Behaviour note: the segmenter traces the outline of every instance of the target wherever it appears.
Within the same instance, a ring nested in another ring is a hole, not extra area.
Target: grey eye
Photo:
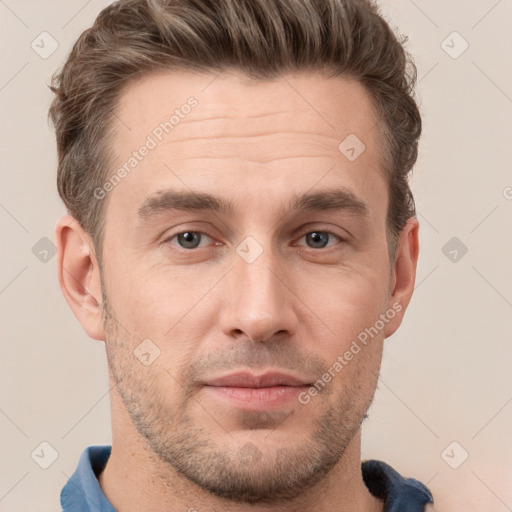
[[[333,236],[331,233],[322,231],[314,231],[305,235],[306,242],[310,247],[315,248],[322,248],[326,247],[329,241],[329,238]]]
[[[201,241],[202,233],[196,232],[187,231],[176,235],[176,237],[180,246],[186,249],[192,249],[197,248]]]

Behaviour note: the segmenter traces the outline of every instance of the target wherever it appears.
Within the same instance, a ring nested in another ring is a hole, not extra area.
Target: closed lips
[[[247,372],[239,372],[215,378],[205,380],[204,384],[208,386],[225,387],[263,388],[268,387],[284,386],[301,387],[311,385],[306,381],[288,374],[277,372],[271,372],[259,375],[252,374]]]

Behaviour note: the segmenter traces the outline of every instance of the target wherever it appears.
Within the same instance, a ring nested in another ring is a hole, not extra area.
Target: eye
[[[190,230],[178,233],[168,238],[166,242],[177,246],[182,249],[190,250],[204,247],[208,244],[208,240],[213,240],[210,236],[203,232]],[[323,249],[337,244],[335,242],[341,242],[344,240],[337,235],[329,231],[324,231],[317,230],[306,233],[299,240],[305,239],[309,248],[318,249]]]
[[[301,239],[305,237],[307,245],[311,244],[310,248],[318,249],[322,249],[328,246],[328,242],[333,238],[339,241],[343,241],[340,237],[329,231],[312,231],[302,236]],[[330,245],[335,245],[334,243]]]
[[[207,239],[212,239],[207,234],[199,231],[186,231],[184,232],[178,233],[167,239],[166,242],[173,243],[173,245],[178,245],[181,249],[195,249],[201,247],[201,242]],[[177,244],[172,241],[176,240]]]

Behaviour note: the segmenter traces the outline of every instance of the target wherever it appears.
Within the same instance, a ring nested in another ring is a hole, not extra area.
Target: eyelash
[[[164,243],[171,243],[171,245],[175,245],[181,252],[190,252],[196,250],[201,249],[201,247],[193,248],[184,248],[172,243],[172,241],[180,235],[187,233],[193,233],[203,235],[212,239],[214,239],[208,233],[198,230],[186,230],[176,233],[164,240]],[[330,237],[334,237],[338,239],[340,243],[344,243],[345,239],[333,232],[328,230],[313,229],[303,233],[299,239],[301,239],[305,236],[312,233],[320,233],[329,235]],[[316,251],[326,250],[334,246],[333,245],[321,248],[316,248],[306,247],[309,249]]]

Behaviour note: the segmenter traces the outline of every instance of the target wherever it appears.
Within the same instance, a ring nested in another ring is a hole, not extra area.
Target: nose
[[[224,334],[230,337],[238,337],[257,342],[263,342],[278,336],[289,336],[295,333],[298,323],[294,303],[297,299],[293,293],[290,281],[290,270],[286,271],[284,265],[279,263],[271,249],[265,248],[261,254],[251,263],[235,252],[234,257],[234,266],[226,277],[224,301],[220,315],[220,326]]]

